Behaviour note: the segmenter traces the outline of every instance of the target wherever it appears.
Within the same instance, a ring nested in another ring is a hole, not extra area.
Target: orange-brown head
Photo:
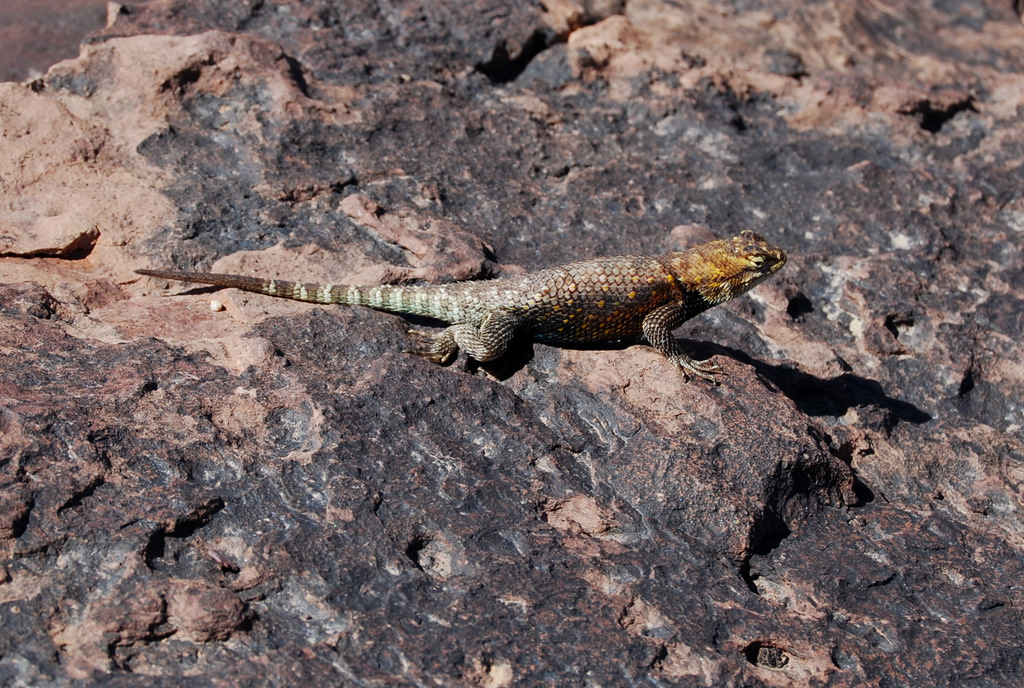
[[[787,256],[783,251],[752,231],[747,230],[732,238],[712,241],[695,247],[685,252],[671,254],[668,263],[669,269],[684,288],[698,291],[710,305],[720,304],[746,292],[780,269],[787,262]]]

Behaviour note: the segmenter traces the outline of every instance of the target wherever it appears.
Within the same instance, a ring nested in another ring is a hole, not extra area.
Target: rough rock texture
[[[558,1],[531,3],[157,0],[128,11],[39,80],[0,85],[0,685],[62,684],[112,674],[115,685],[403,685],[1010,686],[1023,673],[1024,312],[1024,30],[1010,0],[848,2]],[[780,278],[686,326],[679,335],[729,373],[721,386],[689,382],[643,345],[591,351],[525,345],[517,358],[486,369],[440,368],[401,352],[412,343],[402,318],[366,310],[317,307],[227,291],[213,295],[134,276],[134,267],[165,266],[356,282],[483,277],[599,255],[672,250],[747,227],[762,233],[791,254]]]

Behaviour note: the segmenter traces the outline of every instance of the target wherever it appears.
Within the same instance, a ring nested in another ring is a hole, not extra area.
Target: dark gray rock
[[[0,683],[15,685],[100,681],[122,684],[565,685],[1013,685],[1021,672],[1021,624],[1022,306],[1021,25],[1009,5],[889,3],[890,13],[862,4],[562,3],[511,8],[502,3],[157,2],[133,10],[33,85],[0,88],[0,135],[9,151],[0,168],[0,544]],[[226,311],[209,310],[210,290],[183,287],[164,299],[161,285],[133,277],[136,266],[204,267],[334,281],[448,280],[515,272],[601,254],[665,252],[749,226],[785,247],[791,259],[778,280],[683,327],[684,346],[723,365],[721,385],[686,380],[646,346],[564,350],[525,343],[513,358],[487,367],[438,367],[402,352],[414,343],[402,318],[361,309],[332,309],[218,291]]]

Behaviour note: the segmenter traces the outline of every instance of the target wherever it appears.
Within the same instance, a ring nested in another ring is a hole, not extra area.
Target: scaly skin
[[[433,337],[429,348],[413,352],[442,365],[451,362],[461,348],[472,358],[485,363],[503,355],[517,336],[525,335],[537,341],[566,344],[588,344],[626,340],[643,334],[651,345],[684,370],[712,382],[718,367],[709,360],[695,360],[681,351],[671,333],[678,326],[707,309],[741,295],[783,267],[787,255],[753,232],[747,231],[729,239],[712,241],[685,251],[658,256],[625,256],[579,261],[517,277],[439,285],[363,287],[309,284],[232,275],[155,270],[137,270],[142,275],[228,287],[312,303],[366,306],[390,312],[413,314],[446,322],[451,325]]]

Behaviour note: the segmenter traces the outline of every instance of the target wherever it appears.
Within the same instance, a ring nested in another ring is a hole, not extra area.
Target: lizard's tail
[[[422,295],[423,287],[417,286],[402,287],[385,285],[368,287],[308,283],[258,278],[228,274],[183,272],[168,270],[151,270],[142,269],[134,271],[139,274],[166,279],[191,282],[238,289],[283,298],[313,303],[364,306],[394,312],[416,314],[437,317],[436,305]]]
[[[213,273],[197,273],[166,270],[151,270],[142,269],[136,270],[138,274],[155,277],[232,288],[284,298],[322,304],[363,305],[363,295],[361,289],[354,287],[339,287],[327,285],[258,278],[236,275]]]

